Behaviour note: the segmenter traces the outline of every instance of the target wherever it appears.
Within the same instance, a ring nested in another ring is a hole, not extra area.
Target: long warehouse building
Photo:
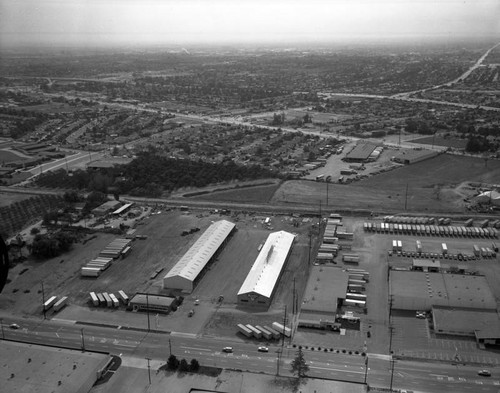
[[[204,270],[209,264],[218,254],[226,243],[228,239],[235,229],[235,224],[226,220],[222,220],[214,223],[208,228],[168,273],[163,278],[163,289],[177,289],[187,293],[191,293],[201,277]]]
[[[277,284],[292,248],[295,237],[293,234],[283,231],[279,231],[270,234],[267,239],[239,291],[237,295],[238,304],[246,306],[250,306],[269,307],[271,303]]]

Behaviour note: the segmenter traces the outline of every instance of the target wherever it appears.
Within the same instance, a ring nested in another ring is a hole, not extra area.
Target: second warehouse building
[[[271,303],[277,284],[292,248],[295,237],[296,236],[285,231],[278,231],[270,234],[267,239],[248,274],[237,295],[237,300],[239,305],[250,306],[269,307]]]

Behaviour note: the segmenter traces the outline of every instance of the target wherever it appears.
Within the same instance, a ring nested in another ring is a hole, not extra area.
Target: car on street
[[[230,353],[234,352],[233,351],[233,348],[228,346],[229,347],[224,347],[223,350],[223,352]]]
[[[479,372],[478,370],[478,375],[481,376],[489,377],[491,376],[491,372],[488,370],[480,370]]]
[[[8,326],[12,329],[16,329],[14,330],[20,329],[20,326],[18,324],[14,323],[13,323]]]
[[[421,319],[425,319],[426,317],[426,315],[425,311],[417,311],[416,314],[416,318]]]
[[[268,347],[263,346],[259,346],[258,349],[259,352],[267,352],[269,351]]]

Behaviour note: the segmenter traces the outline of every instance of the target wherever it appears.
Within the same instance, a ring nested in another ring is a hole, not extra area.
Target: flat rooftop
[[[346,159],[355,160],[366,160],[375,149],[377,145],[371,143],[367,143],[361,142],[356,145],[353,150],[352,150],[346,155]]]
[[[392,270],[390,274],[390,289],[393,296],[393,308],[398,309],[413,309],[412,304],[416,305],[420,308],[429,310],[434,306],[459,307],[464,308],[496,310],[497,305],[493,295],[484,276],[440,273],[433,273],[406,271],[398,271]]]
[[[321,265],[319,266],[313,266],[304,295],[301,310],[309,313],[313,312],[326,313],[335,313],[337,309],[337,299],[345,299],[348,286],[349,273],[341,268],[333,266]]]
[[[2,391],[11,393],[18,392],[61,393],[89,391],[97,378],[96,372],[103,368],[110,359],[109,355],[28,344],[7,341],[1,340],[0,345],[0,379],[2,383]],[[87,390],[83,390],[85,386],[89,386]]]
[[[491,330],[496,331],[496,337],[500,337],[500,319],[498,313],[492,310],[481,310],[461,308],[433,307],[432,311],[434,323],[434,328],[436,332],[445,334],[453,332],[460,332],[467,335],[474,336],[475,332],[487,332]]]

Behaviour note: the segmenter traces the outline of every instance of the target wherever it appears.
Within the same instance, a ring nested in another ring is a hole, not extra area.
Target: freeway
[[[2,339],[53,346],[104,352],[143,359],[147,357],[165,362],[171,353],[182,359],[189,361],[194,358],[204,365],[270,374],[290,375],[290,364],[296,353],[295,347],[281,343],[269,346],[269,352],[265,353],[257,351],[258,343],[248,343],[226,338],[208,337],[172,332],[149,332],[142,330],[81,324],[73,321],[57,320],[14,319],[10,317],[0,318]],[[478,376],[477,372],[480,367],[437,363],[416,362],[394,359],[386,355],[368,354],[367,359],[359,355],[338,354],[331,352],[304,350],[304,356],[310,368],[308,376],[358,383],[362,383],[366,380],[370,386],[395,388],[429,392],[498,392],[500,385],[500,370],[492,370],[492,378]],[[233,353],[226,353],[221,350],[225,345],[233,348]],[[12,323],[19,324],[19,329],[9,328]]]

